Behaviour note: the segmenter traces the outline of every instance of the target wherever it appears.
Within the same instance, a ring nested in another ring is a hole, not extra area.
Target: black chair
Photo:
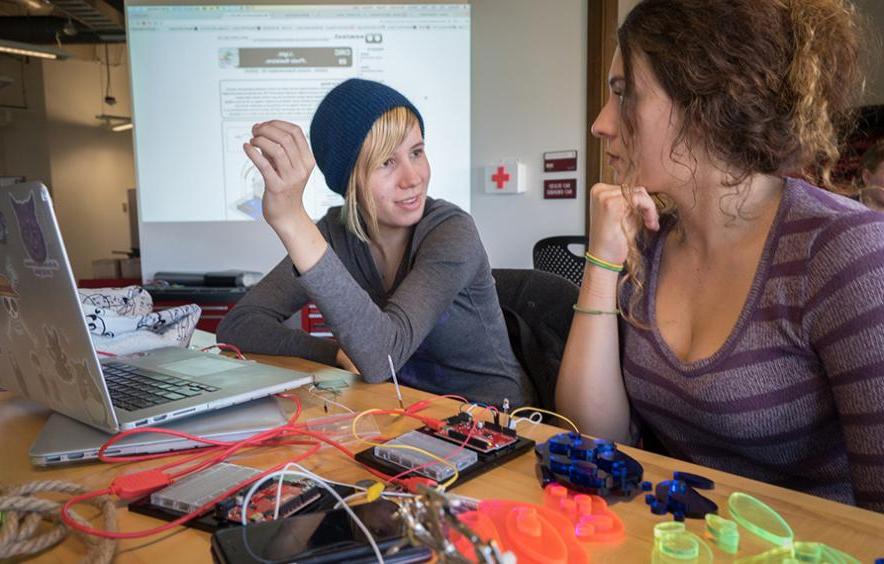
[[[537,398],[534,406],[546,409],[555,410],[555,388],[562,356],[573,316],[572,306],[577,300],[579,288],[568,280],[555,274],[532,269],[493,269],[492,274],[495,279],[499,301],[503,311],[511,344],[515,354],[534,386]]]
[[[569,247],[579,245],[585,249],[588,241],[586,236],[556,236],[542,239],[535,244],[532,252],[534,268],[559,275],[569,280],[579,287],[582,282],[585,264],[584,256],[574,254]]]

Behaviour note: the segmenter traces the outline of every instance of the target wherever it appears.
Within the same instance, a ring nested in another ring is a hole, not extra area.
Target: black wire
[[[111,97],[110,65],[108,45],[106,42],[104,45],[105,55],[106,81],[105,98]]]

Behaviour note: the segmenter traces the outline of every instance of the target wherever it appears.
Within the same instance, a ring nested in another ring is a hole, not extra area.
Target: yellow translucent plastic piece
[[[796,542],[792,547],[777,547],[755,556],[736,560],[734,564],[791,564],[795,563],[806,564],[860,564],[860,561],[845,553],[821,543],[803,542]]]
[[[655,526],[654,534],[655,538],[652,559],[652,564],[711,564],[713,560],[712,552],[708,545],[703,539],[691,532],[686,530],[682,522],[664,522]]]
[[[715,514],[711,513],[705,516],[706,526],[705,536],[710,539],[713,544],[723,551],[729,554],[734,554],[738,551],[740,536],[736,522],[721,517]]]
[[[786,521],[771,507],[754,497],[740,492],[735,492],[728,498],[728,505],[731,516],[737,523],[759,537],[777,546],[789,547],[793,544],[794,533]]]

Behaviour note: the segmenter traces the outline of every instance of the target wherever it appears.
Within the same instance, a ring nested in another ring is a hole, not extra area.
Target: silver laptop
[[[223,441],[240,441],[286,423],[286,418],[275,398],[267,397],[231,407],[202,414],[165,424],[162,428],[186,433],[208,439]],[[36,466],[49,466],[97,459],[99,447],[111,439],[111,435],[55,412],[49,418],[30,450],[31,463]],[[107,449],[106,454],[117,456],[159,453],[200,447],[207,445],[187,439],[164,434],[140,433],[123,438]]]
[[[311,383],[314,377],[310,374],[186,349],[172,347],[121,357],[99,359],[93,346],[82,312],[74,280],[47,188],[37,181],[0,188],[0,326],[0,386],[45,405],[58,412],[108,433],[162,422],[240,403]]]

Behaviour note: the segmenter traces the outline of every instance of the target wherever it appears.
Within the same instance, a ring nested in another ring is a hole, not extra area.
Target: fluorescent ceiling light
[[[6,53],[23,56],[62,60],[71,57],[68,53],[56,48],[47,46],[24,43],[6,40],[0,40],[0,53]]]
[[[95,115],[96,119],[104,121],[106,126],[115,132],[120,132],[129,130],[134,127],[130,116],[124,116],[107,114],[101,113],[103,114]]]

